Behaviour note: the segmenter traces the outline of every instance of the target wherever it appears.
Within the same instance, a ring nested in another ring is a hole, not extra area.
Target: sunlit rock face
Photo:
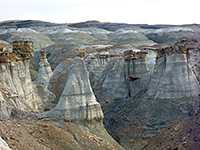
[[[50,63],[49,65],[47,58],[46,57],[46,52],[42,51],[40,51],[40,64],[39,62],[40,67],[38,71],[38,74],[35,82],[36,82],[46,87],[48,86],[49,82],[50,79],[53,73],[51,69]]]
[[[29,66],[29,60],[26,60],[22,61],[6,63],[0,63],[0,71],[1,73],[0,80],[2,80],[3,84],[4,84],[13,89],[19,96],[24,98],[29,106],[32,108],[37,109],[37,102],[35,98],[34,91],[32,87],[32,82],[30,77]]]
[[[128,137],[125,142],[129,140],[130,137],[138,139],[139,138],[147,138],[152,136],[164,129],[176,123],[192,116],[198,111],[200,102],[199,97],[200,92],[200,88],[199,83],[197,79],[198,69],[197,65],[193,68],[198,61],[197,56],[198,52],[193,51],[182,45],[179,43],[173,46],[161,49],[157,51],[156,63],[154,68],[152,72],[148,75],[149,79],[146,83],[146,88],[141,92],[135,96],[125,101],[122,100],[125,96],[120,98],[118,101],[114,101],[105,108],[106,112],[104,120],[106,128],[115,136],[121,140],[124,140],[124,137]],[[124,67],[122,61],[119,61],[118,66]],[[142,65],[137,64],[140,70]],[[119,77],[118,80],[116,78],[117,83],[120,83]],[[139,71],[145,72],[145,68]],[[111,75],[115,73],[116,77],[118,75],[114,71]],[[131,68],[133,68],[137,70],[137,66]],[[114,74],[110,79],[114,79]],[[139,88],[139,84],[135,89]],[[135,80],[134,83],[140,80]],[[116,86],[112,85],[110,88]],[[123,70],[118,71],[121,73]],[[114,64],[117,62],[116,60]],[[113,71],[112,69],[109,70]],[[140,77],[139,75],[136,76]]]
[[[102,92],[106,95],[111,97],[115,99],[128,99],[132,98],[138,94],[140,92],[146,89],[149,81],[149,71],[146,60],[146,53],[140,52],[135,52],[131,50],[129,51],[125,51],[124,53],[124,57],[118,58],[113,58],[109,63],[107,67],[107,69],[102,76],[103,79],[104,77],[104,81],[102,83]]]
[[[68,79],[62,94],[60,98],[58,103],[55,108],[49,111],[42,114],[41,113],[42,117],[47,117],[55,119],[66,119],[85,120],[91,120],[95,119],[98,120],[103,118],[103,115],[100,104],[97,102],[91,87],[89,79],[88,71],[87,71],[85,63],[83,59],[77,57],[74,59],[74,63],[70,66],[69,71]]]
[[[151,81],[149,86],[148,95],[154,98],[165,99],[175,99],[189,97],[198,97],[199,91],[199,87],[198,82],[189,64],[186,54],[179,54],[175,53],[168,56],[157,59],[156,64],[155,71],[153,75],[152,76]]]
[[[0,120],[5,120],[10,118],[12,110],[15,109],[21,110],[24,111],[32,111],[32,110],[29,106],[28,108],[25,100],[23,97],[21,97],[9,87],[6,85],[2,84],[2,81],[0,81]]]
[[[36,94],[38,89],[34,86],[33,88],[33,84],[31,80],[29,66],[30,59],[34,56],[32,52],[34,51],[34,47],[33,42],[29,41],[16,41],[14,42],[13,43],[13,49],[4,51],[5,50],[1,50],[0,55],[0,70],[1,74],[0,79],[3,85],[10,88],[15,92],[17,96],[24,100],[27,106],[26,107],[31,109],[32,110],[36,111],[41,110],[43,109],[40,104],[44,101],[45,96],[49,98],[52,93],[48,92],[38,95]],[[19,110],[24,110],[24,105],[22,105],[23,101],[17,101],[18,103],[17,105]],[[52,101],[52,99],[48,99],[48,101]],[[42,90],[45,91],[45,89]]]
[[[180,121],[184,119],[194,115],[199,108],[199,104],[200,102],[198,97],[200,93],[200,89],[198,81],[189,63],[188,54],[184,49],[179,47],[179,51],[176,50],[176,46],[165,50],[162,56],[157,58],[154,73],[152,74],[146,97],[146,101],[144,102],[148,107],[147,112],[148,110],[148,120],[146,126],[150,131],[154,132],[159,129],[164,128],[174,123],[179,120]]]
[[[37,106],[35,97],[30,76],[29,66],[29,62],[32,57],[34,56],[32,52],[33,52],[34,49],[33,42],[29,41],[16,41],[14,42],[13,43],[13,50],[11,51],[3,51],[0,55],[0,70],[1,74],[0,79],[4,85],[5,85],[13,89],[19,96],[24,98],[29,106],[33,108],[37,109]]]
[[[87,68],[88,68],[89,73],[89,77],[91,84],[91,85],[94,90],[96,86],[99,86],[97,85],[99,80],[101,80],[101,78],[102,74],[106,67],[106,66],[110,60],[109,49],[110,48],[100,48],[96,50],[98,51],[97,52],[93,54],[87,58],[86,57],[86,62],[88,62]]]
[[[4,120],[9,118],[11,113],[11,109],[7,104],[1,92],[0,93],[0,120]]]

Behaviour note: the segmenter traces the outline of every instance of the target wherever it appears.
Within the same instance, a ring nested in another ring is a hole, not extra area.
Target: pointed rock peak
[[[103,117],[103,113],[100,104],[97,102],[91,87],[89,79],[88,71],[87,71],[85,63],[83,59],[76,57],[73,64],[69,67],[69,74],[68,79],[62,94],[56,107],[50,111],[42,113],[42,117],[52,118],[56,120],[64,119],[67,120],[94,120],[92,119],[101,120]]]

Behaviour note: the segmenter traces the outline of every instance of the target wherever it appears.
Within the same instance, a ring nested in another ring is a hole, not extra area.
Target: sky
[[[82,22],[90,20],[97,20],[101,22],[116,22],[120,23],[141,24],[191,24],[195,23],[200,24],[200,0],[0,0],[1,2],[0,17],[0,21],[11,20],[39,20],[57,23],[71,23]]]

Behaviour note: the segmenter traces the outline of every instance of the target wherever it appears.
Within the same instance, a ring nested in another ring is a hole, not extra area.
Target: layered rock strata
[[[13,42],[13,51],[11,52],[3,52],[3,54],[0,59],[1,61],[0,66],[0,70],[1,74],[0,79],[3,83],[4,84],[13,89],[20,97],[24,98],[29,106],[37,110],[37,103],[32,86],[31,77],[30,79],[29,63],[30,59],[34,56],[32,52],[33,52],[34,48],[33,46],[33,42],[27,41],[15,41],[17,42]]]
[[[18,99],[23,99],[27,105],[26,107],[36,111],[39,109],[44,109],[40,107],[38,107],[39,102],[40,103],[44,101],[43,100],[44,96],[49,97],[49,95],[44,95],[47,93],[43,93],[43,97],[38,96],[38,95],[34,93],[36,92],[33,86],[30,75],[29,65],[30,59],[34,56],[32,52],[33,52],[34,49],[33,42],[29,41],[17,41],[13,42],[13,50],[11,51],[3,51],[3,52],[0,58],[0,70],[1,74],[0,79],[1,80],[3,85],[10,88],[21,98]],[[23,110],[25,109],[19,105],[18,109]],[[52,99],[48,99],[48,101],[52,101]],[[19,101],[20,104],[24,101]]]
[[[105,120],[104,118],[105,125],[112,135],[124,143],[123,147],[130,144],[130,145],[134,144],[133,139],[141,140],[144,145],[140,145],[140,149],[144,148],[148,143],[146,139],[179,121],[183,121],[183,120],[192,116],[198,111],[200,103],[199,96],[200,92],[200,88],[199,83],[197,79],[198,67],[194,68],[194,64],[197,64],[198,60],[197,55],[195,58],[194,55],[199,53],[194,49],[190,49],[184,45],[182,41],[173,46],[166,48],[158,50],[158,54],[156,59],[156,63],[152,74],[150,74],[146,77],[150,77],[143,92],[139,92],[135,97],[129,98],[129,100],[123,101],[125,97],[121,97],[119,101],[115,101],[109,105],[106,109]],[[122,83],[120,79],[122,75],[116,80],[116,84]],[[109,78],[114,79],[117,73],[111,73],[116,74]],[[136,86],[136,92],[139,88],[139,86]],[[140,81],[140,79],[133,81],[134,82]],[[119,60],[118,65],[122,65]],[[113,86],[110,86],[110,88],[115,86],[112,81]],[[136,65],[141,69],[139,64]],[[122,84],[118,89],[122,88]],[[136,144],[133,147],[137,146],[137,142]],[[118,71],[122,73],[122,70]],[[138,67],[134,67],[135,69]],[[136,76],[140,77],[139,75]]]
[[[124,52],[124,57],[118,58],[113,58],[109,63],[104,72],[102,76],[103,79],[104,77],[104,81],[102,81],[102,91],[104,94],[109,96],[115,99],[129,99],[133,97],[141,91],[146,89],[149,81],[149,72],[146,60],[146,53],[144,52],[135,52],[132,50],[128,50]]]
[[[70,66],[69,71],[68,79],[62,94],[56,107],[49,111],[42,114],[41,113],[42,117],[46,117],[58,120],[60,119],[71,120],[94,120],[92,119],[101,120],[103,117],[103,112],[102,112],[100,104],[97,102],[91,87],[90,85],[89,76],[86,67],[85,63],[81,58],[75,57],[73,65]]]
[[[0,120],[4,120],[9,119],[10,116],[13,109],[16,109],[26,111],[32,111],[32,109],[27,106],[26,101],[22,98],[15,92],[10,88],[5,85],[3,85],[0,81]]]
[[[85,60],[87,61],[85,62],[89,62],[88,63],[87,67],[89,72],[89,76],[92,88],[93,88],[94,91],[96,86],[97,86],[98,82],[99,81],[106,66],[110,60],[109,50],[108,48],[104,48],[102,49],[97,49],[97,52],[93,55]]]
[[[1,48],[0,53],[0,62],[2,63],[15,62],[19,61],[28,60],[34,57],[34,54],[32,53],[34,50],[33,42],[29,41],[14,41],[12,47],[13,45],[13,50],[11,51],[5,51],[4,48]]]
[[[147,125],[149,129],[155,131],[156,127],[158,129],[164,128],[176,122],[176,121],[180,121],[184,119],[194,115],[199,108],[200,101],[198,97],[200,93],[200,87],[197,79],[190,65],[189,57],[188,53],[187,48],[182,46],[177,46],[175,43],[175,46],[163,49],[158,52],[158,56],[156,61],[156,65],[150,81],[146,97],[149,102],[148,106],[152,105],[148,109],[149,114],[148,117],[148,121]]]
[[[47,58],[46,57],[46,52],[44,51],[40,51],[40,64],[39,62],[40,67],[38,71],[38,73],[37,77],[35,81],[36,82],[46,87],[48,86],[49,82],[50,79],[53,73],[51,69],[50,63],[49,65]]]

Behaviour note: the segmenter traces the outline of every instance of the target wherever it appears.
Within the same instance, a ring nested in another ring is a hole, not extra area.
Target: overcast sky
[[[68,23],[81,22],[89,20],[97,20],[103,22],[115,22],[126,23],[141,24],[145,23],[150,24],[189,24],[196,23],[200,24],[200,0],[0,0],[1,2],[0,17],[0,21],[11,20],[25,20],[29,19],[34,20],[40,20],[59,23]]]

